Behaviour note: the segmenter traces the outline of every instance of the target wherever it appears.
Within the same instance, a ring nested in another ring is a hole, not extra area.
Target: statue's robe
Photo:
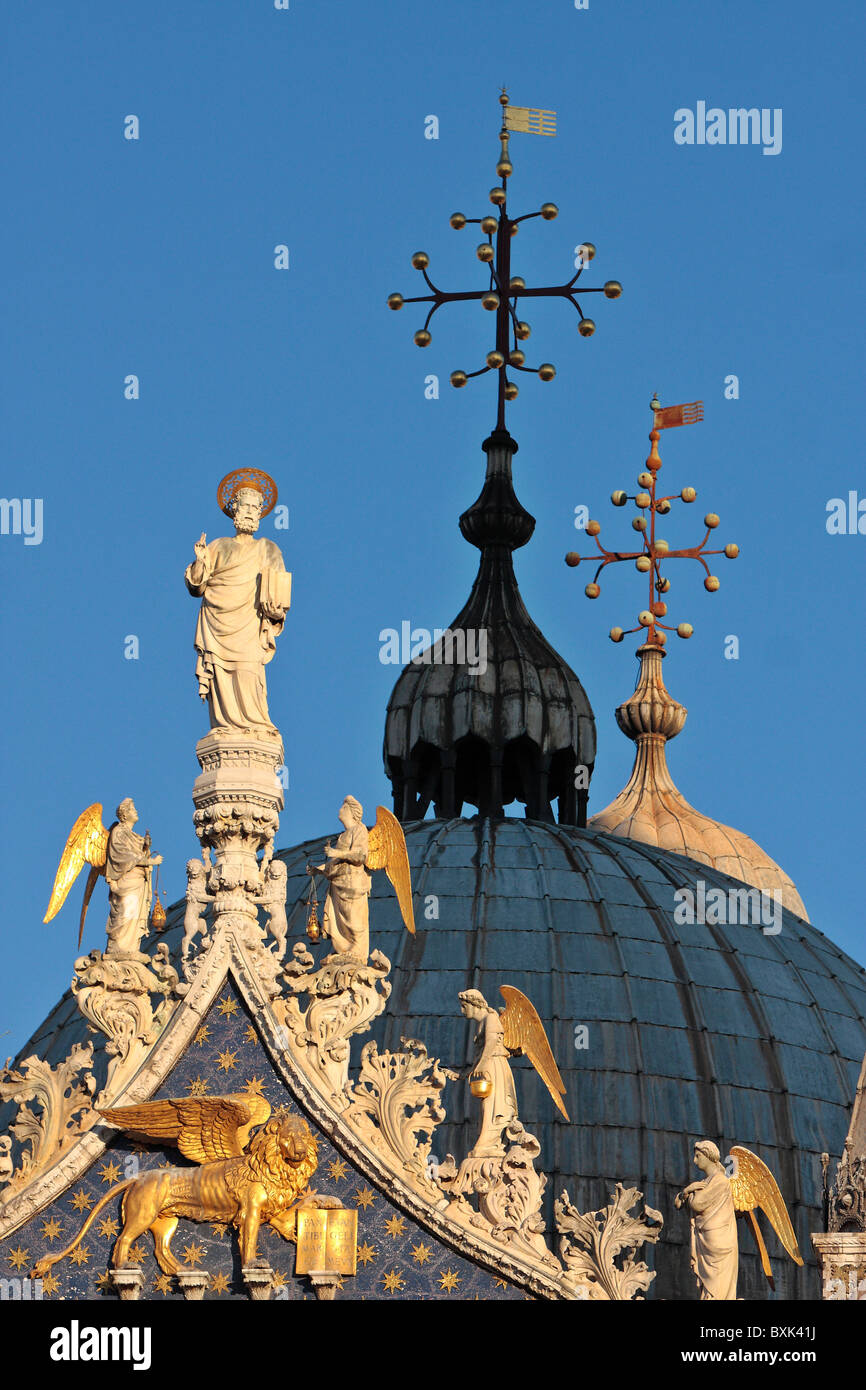
[[[369,896],[372,876],[366,867],[369,843],[368,829],[358,822],[339,836],[334,847],[341,858],[327,860],[324,871],[329,883],[323,914],[323,931],[331,938],[336,952],[348,954],[366,963],[369,953]]]
[[[715,1172],[687,1196],[692,1217],[691,1238],[691,1264],[699,1284],[701,1300],[734,1301],[736,1297],[738,1266],[738,1244],[736,1218],[731,1183],[725,1172],[720,1170]]]
[[[106,855],[105,875],[109,890],[108,954],[139,952],[141,938],[146,930],[151,898],[144,837],[138,834],[130,827],[117,822],[109,833]]]
[[[517,1098],[510,1057],[504,1042],[504,1029],[500,1013],[492,1008],[481,1023],[475,1041],[480,1048],[480,1054],[471,1074],[491,1081],[491,1092],[482,1099],[480,1132],[471,1153],[472,1158],[500,1155],[503,1151],[502,1133],[518,1115]]]
[[[258,602],[261,573],[266,569],[286,571],[279,546],[265,538],[224,537],[208,543],[203,576],[196,582],[192,577],[196,562],[186,568],[185,579],[189,592],[202,598],[195,637],[195,648],[198,654],[196,669],[200,696],[208,701],[211,727],[271,735],[277,734],[268,712],[264,667],[274,657],[276,636],[283,630],[283,620],[274,621],[261,614]]]

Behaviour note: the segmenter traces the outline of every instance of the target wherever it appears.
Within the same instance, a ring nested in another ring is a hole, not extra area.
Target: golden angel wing
[[[108,840],[108,831],[102,822],[102,804],[94,803],[78,816],[68,836],[55,879],[49,904],[43,921],[47,923],[55,917],[63,905],[72,885],[85,863],[89,864],[97,873],[104,872]]]
[[[252,1128],[265,1122],[271,1114],[270,1104],[261,1095],[229,1094],[220,1096],[174,1098],[135,1105],[108,1108],[99,1112],[110,1122],[135,1138],[145,1141],[172,1144],[186,1157],[200,1164],[238,1156],[244,1152]]]
[[[507,1049],[527,1056],[545,1084],[558,1108],[565,1117],[569,1119],[562,1097],[565,1093],[565,1088],[551,1049],[542,1021],[530,1000],[517,988],[503,984],[499,989],[507,1005],[501,1015],[504,1031],[503,1041]]]
[[[404,924],[409,932],[414,935],[415,929],[410,868],[404,833],[399,822],[393,814],[382,806],[378,806],[376,824],[368,830],[368,850],[366,866],[371,871],[383,869],[395,891]]]
[[[764,1211],[785,1250],[796,1263],[802,1266],[803,1262],[786,1205],[772,1172],[758,1156],[743,1146],[733,1146],[730,1152],[736,1161],[735,1171],[730,1180],[735,1208],[739,1211],[753,1212],[757,1207]],[[766,1273],[768,1264],[762,1253],[762,1261]]]

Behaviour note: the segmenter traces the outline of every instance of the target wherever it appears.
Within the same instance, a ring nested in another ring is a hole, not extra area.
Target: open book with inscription
[[[354,1275],[356,1271],[357,1249],[357,1210],[342,1208],[330,1209],[318,1208],[300,1209],[297,1216],[297,1241],[296,1274],[310,1274],[333,1273],[341,1275]]]

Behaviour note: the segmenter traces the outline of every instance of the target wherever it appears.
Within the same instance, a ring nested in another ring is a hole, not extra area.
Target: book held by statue
[[[291,585],[292,577],[290,572],[271,568],[266,568],[261,571],[259,590],[259,605],[271,609],[278,608],[288,612],[291,602]]]

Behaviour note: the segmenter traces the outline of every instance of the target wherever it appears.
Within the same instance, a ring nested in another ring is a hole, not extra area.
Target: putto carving
[[[763,1210],[788,1254],[799,1265],[803,1264],[786,1205],[771,1171],[758,1156],[742,1146],[732,1147],[727,1167],[722,1163],[718,1147],[712,1141],[704,1140],[694,1144],[694,1164],[707,1176],[683,1189],[675,1198],[675,1207],[686,1206],[691,1216],[691,1266],[697,1280],[701,1300],[736,1300],[738,1264],[737,1212],[748,1212],[766,1279],[774,1287],[771,1268],[765,1244],[754,1213],[757,1208]]]
[[[274,953],[277,959],[281,960],[285,952],[288,927],[286,914],[287,874],[286,865],[280,860],[271,859],[264,872],[262,893],[259,902],[266,915],[266,928],[275,943]]]
[[[339,1110],[349,1104],[345,1091],[348,1080],[351,1036],[365,1031],[384,1008],[392,989],[387,977],[392,963],[376,949],[365,964],[348,954],[331,954],[317,969],[313,956],[301,941],[294,946],[292,959],[283,972],[290,998],[274,1000],[274,1011],[284,1028],[287,1048],[302,1066],[307,1074]],[[306,994],[310,1001],[303,1007],[300,1001]]]
[[[10,1135],[0,1135],[0,1185],[4,1185],[10,1182],[14,1173],[14,1163],[11,1157],[12,1139]]]
[[[657,1243],[662,1232],[663,1216],[646,1204],[637,1216],[630,1215],[632,1208],[642,1201],[643,1194],[635,1188],[618,1183],[608,1206],[583,1215],[572,1204],[565,1190],[555,1203],[556,1228],[560,1236],[559,1253],[567,1271],[566,1278],[574,1297],[596,1301],[615,1301],[639,1298],[646,1293],[655,1275],[644,1262],[634,1259],[638,1246]]]
[[[428,1054],[422,1041],[402,1038],[402,1052],[379,1052],[375,1041],[367,1042],[362,1051],[358,1083],[347,1088],[348,1105],[343,1117],[371,1148],[390,1159],[396,1158],[415,1185],[429,1196],[438,1197],[439,1191],[431,1177],[428,1164],[434,1130],[446,1118],[441,1099],[447,1080],[457,1076]]]
[[[96,1084],[92,1071],[93,1044],[74,1044],[66,1058],[54,1069],[45,1061],[34,1056],[27,1059],[16,1069],[4,1068],[0,1073],[0,1100],[14,1102],[18,1108],[17,1118],[11,1126],[11,1134],[21,1147],[20,1159],[16,1170],[11,1154],[12,1142],[10,1135],[0,1138],[0,1182],[8,1182],[6,1196],[23,1188],[59,1158],[97,1119],[93,1101]]]
[[[326,863],[307,868],[309,873],[322,875],[328,882],[321,932],[332,940],[335,952],[366,963],[369,955],[369,915],[368,904],[372,872],[383,868],[396,893],[404,925],[412,935],[415,931],[410,869],[404,833],[399,822],[386,808],[378,806],[376,824],[370,829],[363,824],[363,808],[356,798],[350,795],[344,799],[338,816],[344,827],[334,846],[325,844]],[[313,938],[318,930],[313,927]]]
[[[78,816],[68,836],[56,875],[44,922],[50,922],[62,908],[72,885],[86,862],[90,867],[80,918],[79,945],[82,939],[88,905],[98,877],[105,876],[109,894],[109,916],[106,929],[108,937],[107,955],[122,955],[139,952],[142,937],[147,934],[152,901],[151,870],[162,863],[162,855],[152,855],[149,832],[142,836],[133,831],[139,816],[131,798],[127,797],[117,806],[117,819],[107,830],[102,821],[102,803],[93,803]]]
[[[207,892],[207,878],[208,866],[202,859],[191,859],[187,862],[186,871],[187,875],[186,904],[184,919],[184,929],[181,952],[184,964],[189,960],[195,938],[200,935],[203,949],[207,935],[207,923],[204,915],[208,904],[214,902],[214,895]]]
[[[305,1119],[282,1108],[272,1114],[270,1104],[260,1096],[234,1095],[172,1099],[105,1110],[107,1121],[142,1141],[173,1144],[199,1168],[156,1168],[112,1186],[95,1205],[73,1241],[65,1248],[41,1259],[34,1269],[34,1277],[43,1277],[52,1265],[71,1254],[106,1204],[124,1192],[123,1224],[110,1260],[113,1270],[129,1267],[132,1244],[148,1229],[153,1235],[156,1260],[164,1274],[177,1275],[181,1268],[170,1247],[180,1217],[199,1222],[230,1221],[238,1230],[243,1272],[265,1265],[256,1255],[260,1226],[267,1223],[286,1239],[295,1240],[297,1213],[303,1206],[340,1207],[340,1200],[311,1193],[308,1186],[318,1164],[317,1142]]]

